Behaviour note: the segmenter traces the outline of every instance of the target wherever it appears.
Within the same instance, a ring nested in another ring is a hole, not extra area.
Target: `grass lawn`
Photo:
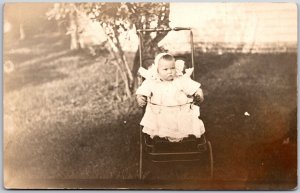
[[[133,99],[118,98],[117,91],[114,85],[116,69],[108,54],[104,53],[98,57],[91,57],[85,52],[69,51],[66,46],[68,40],[56,34],[45,34],[14,44],[7,43],[5,47],[4,60],[10,60],[15,63],[15,71],[4,75],[4,171],[6,187],[16,187],[22,183],[24,179],[67,180],[93,179],[100,180],[134,180],[138,179],[139,155],[139,122],[143,114]],[[296,161],[297,69],[297,57],[295,53],[272,54],[226,54],[220,55],[196,53],[196,78],[202,85],[206,99],[201,107],[201,116],[206,127],[208,136],[213,146],[215,165],[215,178],[210,187],[214,189],[291,188],[296,186]],[[198,179],[193,166],[171,165],[148,171],[149,177],[155,180],[168,179]],[[199,184],[193,188],[201,188]],[[246,116],[246,111],[251,116]]]

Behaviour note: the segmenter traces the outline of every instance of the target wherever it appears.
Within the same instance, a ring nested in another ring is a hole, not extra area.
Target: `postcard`
[[[3,39],[3,152],[4,188],[9,189],[104,189],[177,190],[294,190],[297,186],[297,13],[297,5],[293,3],[260,3],[135,2],[125,2],[9,3],[4,4]]]

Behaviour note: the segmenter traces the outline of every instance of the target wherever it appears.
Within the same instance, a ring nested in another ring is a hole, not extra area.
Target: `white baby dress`
[[[182,75],[177,77],[172,81],[162,81],[159,79],[151,78],[147,78],[137,90],[135,94],[147,96],[148,100],[145,113],[140,123],[143,127],[143,132],[146,133],[152,137],[156,136],[168,138],[171,141],[179,141],[186,137],[189,135],[195,135],[198,139],[205,131],[204,125],[201,119],[198,118],[200,114],[200,110],[198,106],[192,104],[193,98],[191,97],[196,91],[200,87],[200,83],[193,80],[188,76]]]

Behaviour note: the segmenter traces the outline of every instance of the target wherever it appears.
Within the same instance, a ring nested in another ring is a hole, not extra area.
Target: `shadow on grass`
[[[57,67],[53,66],[48,66],[44,65],[40,64],[42,65],[36,65],[36,67],[32,68],[17,69],[14,73],[4,75],[4,92],[7,93],[12,92],[10,91],[18,90],[30,85],[35,86],[39,85],[56,80],[62,79],[68,77],[68,75],[64,73],[62,73],[56,70]]]
[[[61,68],[65,68],[65,65],[73,66],[73,69],[76,68],[78,69],[92,64],[99,59],[103,57],[108,57],[108,53],[105,52],[100,56],[95,57],[90,55],[86,50],[61,50],[59,51],[45,54],[35,58],[29,54],[22,56],[23,66],[17,66],[20,64],[15,64],[16,68],[14,72],[4,75],[4,91],[8,93],[9,92],[20,89],[29,85],[36,86],[44,84],[52,81],[66,78],[72,73],[72,69],[68,72],[64,73],[59,71]],[[62,62],[59,60],[71,58],[73,61]],[[106,59],[106,63],[109,61]],[[18,54],[17,58],[20,56]]]
[[[9,149],[11,150],[5,152],[5,168],[12,173],[6,176],[15,176],[23,178],[60,179],[136,179],[138,176],[138,141],[139,127],[137,123],[136,115],[127,118],[125,123],[125,120],[113,121],[110,123],[101,123],[101,119],[91,121],[88,123],[83,119],[79,126],[73,124],[64,125],[58,122],[47,126],[47,128],[34,128],[30,133],[34,132],[34,135],[27,135],[23,133],[19,140],[23,143],[11,143]],[[85,124],[88,124],[88,127],[80,127]]]

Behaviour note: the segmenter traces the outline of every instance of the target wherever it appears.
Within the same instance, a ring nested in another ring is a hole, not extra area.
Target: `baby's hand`
[[[204,100],[203,92],[202,89],[199,88],[195,93],[194,96],[194,101],[198,104],[202,103]]]
[[[147,98],[145,96],[141,95],[137,95],[137,100],[138,104],[140,107],[144,107],[147,103]]]

